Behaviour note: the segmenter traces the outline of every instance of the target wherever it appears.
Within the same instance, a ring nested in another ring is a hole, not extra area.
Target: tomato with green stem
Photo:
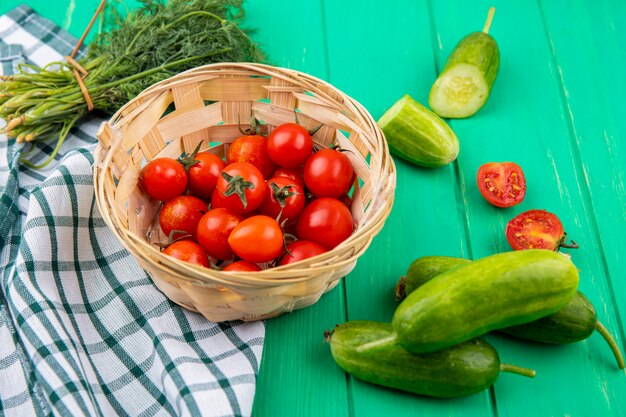
[[[185,168],[180,162],[175,159],[169,158],[158,158],[149,162],[142,170],[140,176],[143,187],[149,196],[156,200],[166,201],[183,194],[187,187],[188,177]]]
[[[201,152],[193,156],[193,160],[197,161],[190,166],[188,170],[188,187],[191,194],[203,199],[209,199],[211,196],[221,172],[226,167],[226,163],[219,157],[209,152]]]
[[[221,271],[230,272],[228,271],[247,272],[254,272],[261,271],[261,268],[257,264],[244,260],[239,260],[228,265]]]
[[[334,198],[323,197],[315,199],[304,209],[299,218],[297,224],[297,237],[302,240],[310,241],[319,244],[328,250],[332,249],[347,239],[352,235],[354,229],[352,216],[350,211],[345,204]]]
[[[205,267],[209,267],[210,263],[207,255],[200,245],[194,242],[185,240],[180,240],[171,244],[164,249],[162,253],[182,261]]]
[[[302,240],[298,240],[287,244],[285,253],[280,260],[279,265],[286,265],[316,256],[323,253],[327,252],[326,248],[314,242]]]
[[[268,152],[268,139],[262,135],[263,127],[253,116],[251,119],[250,128],[245,131],[240,129],[243,135],[235,139],[230,145],[227,152],[226,159],[228,165],[237,162],[242,162],[249,163],[259,169],[265,178],[269,178],[272,174],[275,168],[275,164],[270,158]]]
[[[233,230],[244,218],[240,215],[232,212],[224,208],[214,208],[202,216],[197,226],[196,238],[201,246],[210,256],[220,260],[228,260],[233,258],[233,252],[228,243],[228,238]]]
[[[197,197],[186,195],[182,195],[169,200],[162,208],[159,214],[159,223],[163,233],[169,236],[173,239],[177,239],[187,234],[195,237],[198,223],[202,217],[208,210],[207,204]]]
[[[545,210],[530,210],[520,214],[509,221],[505,232],[507,240],[514,250],[535,249],[545,249],[555,251],[562,247],[575,249],[579,247],[574,240],[567,244],[567,233],[564,232],[564,228],[560,220],[556,215]]]
[[[233,230],[228,238],[228,242],[231,248],[236,255],[245,260],[255,263],[260,263],[272,261],[280,255],[283,251],[284,239],[283,232],[280,226],[276,220],[270,217],[262,215],[257,215],[248,218],[239,223]]]
[[[525,196],[526,188],[526,183],[524,174],[522,169],[518,164],[511,162],[490,162],[482,165],[479,169],[477,175],[477,184],[480,192],[485,199],[491,204],[495,206],[504,208],[513,206],[521,203]]]
[[[265,197],[265,181],[262,173],[254,166],[248,163],[236,162],[227,166],[221,173],[216,185],[217,195],[213,197],[220,206],[238,214],[250,213],[259,207]]]
[[[354,180],[354,171],[351,162],[340,150],[334,149],[322,149],[311,156],[307,160],[304,167],[304,178],[305,184],[308,190],[317,197],[329,197],[338,198],[345,192],[349,190]]]
[[[305,207],[306,199],[304,189],[294,181],[285,177],[274,177],[267,181],[266,194],[265,198],[259,208],[259,212],[264,215],[277,219],[280,214],[280,222],[285,221],[290,224],[295,221]]]

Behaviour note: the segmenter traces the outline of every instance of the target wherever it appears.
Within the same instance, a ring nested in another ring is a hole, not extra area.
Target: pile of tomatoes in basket
[[[249,129],[232,142],[228,149],[225,161],[211,152],[195,152],[183,158],[158,158],[151,161],[142,170],[139,183],[152,199],[164,201],[159,213],[160,228],[169,239],[163,253],[183,261],[226,271],[258,271],[263,268],[284,265],[312,257],[333,249],[353,234],[354,226],[350,209],[351,201],[350,192],[356,178],[352,164],[342,150],[335,148],[314,151],[312,133],[297,123],[285,123],[274,128],[268,136],[261,135],[262,127],[254,118]]]

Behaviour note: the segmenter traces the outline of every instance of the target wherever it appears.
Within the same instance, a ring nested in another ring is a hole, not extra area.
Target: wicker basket
[[[382,227],[391,209],[395,184],[395,168],[382,133],[373,119],[360,104],[325,82],[297,71],[257,64],[239,63],[222,63],[195,68],[154,85],[129,102],[99,128],[94,177],[97,203],[104,220],[123,245],[132,253],[141,267],[147,271],[159,289],[177,304],[202,314],[212,322],[264,319],[313,304],[354,268],[356,261]],[[351,211],[355,222],[355,231],[351,237],[327,253],[295,263],[258,272],[242,273],[223,272],[180,262],[161,253],[156,243],[167,241],[158,225],[159,202],[150,199],[138,183],[140,168],[156,157],[178,157],[183,152],[190,152],[202,141],[202,148],[223,157],[230,143],[239,136],[238,121],[248,121],[251,115],[266,123],[270,130],[277,125],[294,120],[293,108],[299,109],[299,122],[308,129],[323,124],[314,136],[315,148],[327,147],[336,142],[346,150],[359,179],[355,184]]]

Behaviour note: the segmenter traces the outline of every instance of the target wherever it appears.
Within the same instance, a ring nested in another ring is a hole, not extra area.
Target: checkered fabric
[[[31,149],[0,135],[0,416],[113,416],[155,416],[160,415],[221,416],[250,416],[264,335],[263,323],[213,323],[172,303],[156,289],[147,275],[107,229],[95,204],[92,175],[94,136],[100,121],[92,117],[74,130],[49,168],[44,171],[35,171],[20,165],[19,158],[25,155],[35,163],[45,160],[52,151],[54,143],[42,143]],[[53,23],[39,16],[27,6],[21,6],[0,17],[0,73],[9,74],[15,71],[17,63],[24,62],[40,66],[69,54],[76,40]]]

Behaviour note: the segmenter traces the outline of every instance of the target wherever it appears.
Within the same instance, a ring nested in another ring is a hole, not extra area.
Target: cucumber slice
[[[419,166],[433,168],[446,165],[456,159],[459,151],[459,141],[450,127],[434,113],[413,99],[409,95],[405,95],[385,112],[378,122],[388,142],[391,153]]]
[[[432,110],[441,117],[452,118],[466,118],[476,113],[487,101],[496,78],[499,67],[499,50],[495,39],[487,33],[494,10],[491,9],[484,31],[471,33],[461,40],[450,55],[442,72],[433,85],[430,92],[429,103]]]

